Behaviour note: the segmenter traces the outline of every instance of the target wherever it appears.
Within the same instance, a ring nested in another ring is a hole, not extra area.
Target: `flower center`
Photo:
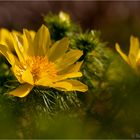
[[[47,76],[51,79],[57,76],[57,72],[55,66],[55,64],[51,62],[50,63],[46,57],[38,56],[34,57],[36,56],[32,57],[30,57],[30,58],[26,60],[26,64],[27,64],[32,74],[35,81],[45,76]]]

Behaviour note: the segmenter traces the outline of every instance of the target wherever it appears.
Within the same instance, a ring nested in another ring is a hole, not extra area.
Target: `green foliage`
[[[98,31],[90,30],[92,31],[87,31],[84,33],[80,32],[74,36],[71,40],[71,44],[72,48],[76,48],[84,51],[84,53],[90,52],[95,49],[95,47],[99,45],[101,43],[100,38],[100,32]]]
[[[72,37],[74,34],[80,30],[80,26],[79,26],[71,21],[71,19],[67,19],[70,21],[66,21],[62,20],[61,16],[60,18],[60,12],[59,15],[55,15],[51,13],[50,13],[46,16],[44,16],[44,19],[45,23],[49,29],[51,34],[51,38],[56,41],[64,37],[69,36],[67,37]]]

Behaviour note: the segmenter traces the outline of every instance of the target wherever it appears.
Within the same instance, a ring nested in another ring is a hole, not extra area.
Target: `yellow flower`
[[[120,47],[118,43],[116,43],[116,47],[115,45],[117,51],[121,56],[132,68],[136,70],[136,72],[138,72],[140,61],[140,51],[139,44],[140,46],[139,42],[138,38],[137,38],[133,36],[131,36],[130,39],[130,48],[128,56],[122,52],[122,49],[121,51]]]
[[[62,11],[59,13],[59,19],[60,17],[61,21],[66,22],[69,26],[70,24],[70,16],[66,13]]]
[[[14,74],[18,80],[22,85],[16,89],[10,92],[11,95],[20,97],[24,97],[29,94],[29,93],[35,85],[36,86],[44,86],[50,88],[54,88],[59,90],[68,91],[79,91],[83,92],[87,91],[88,87],[79,81],[71,79],[72,78],[81,77],[83,73],[79,72],[82,62],[79,62],[75,63],[82,55],[83,53],[79,50],[69,50],[68,52],[69,41],[66,37],[58,41],[51,46],[50,35],[50,34],[47,27],[43,25],[40,28],[37,33],[30,32],[24,28],[23,32],[23,36],[17,36],[17,34],[13,33],[12,33],[14,40],[14,46],[16,53],[17,56],[11,53],[11,52],[8,48],[3,45],[0,46],[0,52],[4,55],[11,65],[12,66],[12,70]]]

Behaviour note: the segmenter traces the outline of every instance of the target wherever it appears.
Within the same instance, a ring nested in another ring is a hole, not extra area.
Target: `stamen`
[[[49,78],[53,78],[57,76],[57,72],[55,68],[55,64],[51,62],[50,63],[46,57],[39,56],[35,56],[37,57],[30,57],[26,62],[26,63],[30,70],[32,74],[35,81],[44,76],[48,76]]]

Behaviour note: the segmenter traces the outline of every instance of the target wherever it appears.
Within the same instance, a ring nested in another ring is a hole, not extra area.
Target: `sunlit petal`
[[[5,45],[11,50],[13,50],[13,46],[12,37],[10,33],[10,31],[6,30],[8,29],[2,28],[0,30],[0,44]]]
[[[69,42],[68,38],[64,38],[58,41],[50,48],[49,55],[49,60],[53,62],[64,55],[68,48]]]
[[[40,79],[37,81],[36,81],[35,85],[46,86],[48,86],[52,84],[52,80],[46,76],[47,77],[44,77]]]
[[[34,50],[35,56],[45,56],[47,53],[49,49],[49,47],[51,43],[50,38],[50,34],[48,28],[44,25],[43,24],[36,34],[34,40]]]
[[[34,84],[33,75],[31,73],[29,69],[26,69],[22,74],[22,80],[32,85]]]
[[[88,87],[84,84],[77,80],[66,80],[64,81],[55,83],[54,85],[53,83],[53,88],[57,88],[61,90],[68,91],[77,91],[84,92],[88,90]]]
[[[33,86],[28,84],[24,84],[20,86],[14,90],[9,93],[10,95],[20,97],[24,97],[28,95],[31,90],[32,90]]]
[[[13,41],[15,50],[20,61],[23,62],[25,61],[24,52],[25,54],[24,49],[22,43],[19,36],[16,36],[18,35],[13,32],[12,34],[13,36]]]
[[[84,84],[77,80],[65,80],[65,82],[67,82],[71,84],[72,86],[72,87],[71,91],[75,91],[86,92],[88,90],[88,86]]]
[[[75,78],[83,76],[82,75],[82,73],[80,72],[75,72],[67,74],[63,75],[59,75],[54,81],[56,81],[54,82],[64,80],[70,78]]]
[[[15,76],[20,83],[24,83],[24,81],[22,79],[22,73],[21,75],[22,69],[17,65],[13,65],[11,68],[11,69],[13,72]]]
[[[57,82],[54,84],[50,85],[50,87],[57,88],[55,89],[66,91],[72,91],[72,84],[68,82],[62,81],[64,82]]]
[[[71,73],[80,71],[81,66],[83,62],[83,61],[79,62],[76,62],[76,63],[69,66],[64,69],[59,71],[59,74]]]
[[[33,43],[34,35],[32,34],[31,36],[31,34],[28,30],[24,29],[23,30],[23,46],[26,54],[30,56],[34,56],[34,48]]]
[[[139,52],[139,42],[138,38],[137,38],[133,36],[131,36],[130,39],[130,46],[129,55],[128,56],[131,64],[134,68],[136,65],[136,59]]]
[[[16,58],[8,48],[9,47],[3,46],[5,45],[0,45],[0,51],[6,58],[11,65],[14,65],[16,62]]]
[[[58,70],[58,71],[62,70],[75,63],[83,54],[83,52],[79,50],[71,50],[65,54],[60,60],[57,61],[59,62],[56,62]]]
[[[130,63],[128,59],[127,55],[124,54],[120,48],[119,44],[117,43],[116,42],[115,47],[117,51],[125,61],[129,64]]]

